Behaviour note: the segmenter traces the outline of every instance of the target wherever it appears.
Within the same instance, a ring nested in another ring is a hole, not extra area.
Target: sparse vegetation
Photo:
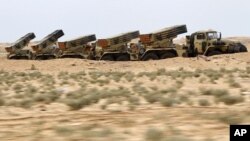
[[[172,119],[179,120],[183,116],[188,119],[196,120],[198,114],[204,114],[206,118],[202,118],[201,122],[205,120],[213,120],[218,125],[222,124],[241,123],[248,120],[245,116],[236,112],[228,114],[227,111],[237,103],[240,110],[250,100],[239,94],[249,92],[247,83],[249,78],[247,70],[229,70],[225,69],[215,70],[204,70],[198,69],[194,71],[188,71],[183,68],[174,71],[170,71],[163,68],[155,71],[130,72],[130,71],[121,72],[107,71],[83,71],[74,73],[66,72],[61,72],[57,74],[42,73],[37,70],[19,73],[0,71],[0,106],[9,108],[16,107],[21,111],[38,110],[44,112],[50,111],[52,116],[53,108],[63,106],[67,111],[62,110],[66,117],[57,118],[64,121],[57,125],[55,117],[55,123],[46,129],[48,132],[53,131],[55,135],[77,140],[82,138],[92,140],[104,138],[113,139],[121,139],[126,140],[128,135],[134,135],[133,130],[129,133],[107,127],[96,126],[92,127],[86,127],[78,124],[89,124],[89,122],[82,122],[82,119],[86,120],[91,117],[90,122],[95,121],[99,124],[107,123],[117,125],[128,130],[131,128],[136,128],[137,124],[143,126],[144,140],[165,141],[187,141],[192,140],[167,128],[165,129],[166,125],[173,125]],[[161,111],[161,119],[156,120],[149,115],[153,114],[157,109]],[[77,117],[71,119],[67,117],[67,113],[73,114],[82,113]],[[160,128],[150,128],[147,130],[143,125],[156,125]],[[105,116],[91,116],[92,109],[93,107],[93,112],[99,113]],[[190,115],[190,114],[198,104],[197,111],[194,116]],[[180,109],[183,115],[176,117]],[[38,129],[40,134],[44,130]],[[19,115],[14,112],[13,116]],[[229,85],[220,85],[225,83]],[[136,118],[145,118],[142,120]],[[33,125],[37,127],[42,125]],[[231,79],[227,79],[229,75]],[[114,128],[119,128],[115,125]],[[68,123],[73,125],[67,125]]]
[[[230,86],[230,87],[237,88],[241,88],[241,85],[232,78],[231,77],[228,81],[228,82]]]
[[[162,98],[161,101],[160,101],[163,106],[168,107],[172,107],[176,102],[177,101],[173,98],[167,97],[169,98]]]
[[[218,101],[223,102],[227,105],[232,105],[243,102],[244,100],[245,99],[241,96],[226,95],[220,97],[219,96]]]
[[[164,133],[161,131],[155,128],[151,128],[147,130],[145,134],[145,140],[148,141],[161,141],[164,137]]]
[[[33,64],[31,66],[31,70],[37,70],[36,66]]]
[[[202,106],[210,106],[210,102],[206,99],[200,99],[199,101],[199,105]]]

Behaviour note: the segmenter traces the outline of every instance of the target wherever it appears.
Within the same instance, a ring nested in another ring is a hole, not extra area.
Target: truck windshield
[[[209,41],[210,40],[214,39],[218,39],[218,37],[219,37],[217,32],[211,32],[207,34],[208,36]]]

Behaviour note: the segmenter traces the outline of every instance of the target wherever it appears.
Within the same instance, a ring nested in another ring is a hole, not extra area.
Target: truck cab
[[[216,55],[220,54],[229,53],[246,52],[247,51],[246,47],[242,44],[238,42],[235,42],[227,40],[221,39],[221,33],[213,30],[208,30],[206,31],[199,31],[194,33],[190,36],[187,36],[186,40],[187,42],[189,56],[203,55],[208,56]]]

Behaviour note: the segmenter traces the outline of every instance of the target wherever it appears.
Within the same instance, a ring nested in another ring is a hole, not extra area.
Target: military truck
[[[247,52],[247,48],[243,44],[239,42],[235,42],[227,40],[221,39],[222,37],[221,33],[213,30],[208,30],[206,31],[199,31],[192,34],[188,36],[186,36],[186,44],[184,48],[187,50],[187,56],[189,57],[193,57],[199,55],[211,56],[214,55],[230,53]]]
[[[34,33],[29,33],[19,39],[10,46],[5,48],[5,49],[9,54],[7,56],[8,59],[32,59],[33,55],[33,54],[30,50],[26,49],[23,48],[27,47],[31,40],[35,38],[36,37]]]
[[[146,61],[149,60],[153,60],[169,58],[176,57],[178,56],[178,52],[176,50],[176,46],[179,46],[173,43],[173,39],[177,37],[179,34],[186,33],[187,31],[186,25],[176,25],[153,33],[147,34],[139,35],[139,31],[135,31],[126,33],[110,38],[97,40],[97,46],[95,49],[95,53],[96,58],[101,60],[118,61],[127,61],[132,60],[130,61],[142,60]]]
[[[60,51],[58,45],[58,39],[64,35],[64,32],[61,30],[57,30],[52,33],[48,35],[36,44],[32,46],[31,46],[34,52],[34,59],[39,60],[54,59],[58,57],[60,55]]]
[[[178,25],[170,27],[169,27],[153,33],[140,35],[140,39],[137,45],[132,44],[131,49],[132,52],[135,52],[136,60],[145,60],[143,61],[151,60],[155,60],[162,59],[171,58],[179,56],[183,56],[183,52],[179,51],[180,46],[176,44],[174,44],[173,39],[174,39],[179,35],[187,32],[187,30],[186,25]]]
[[[93,33],[92,35],[88,35],[71,40],[63,42],[58,42],[59,47],[62,52],[59,58],[77,58],[88,59],[91,52],[92,47],[91,46],[90,42],[92,42],[96,40],[96,37]]]
[[[98,39],[96,43],[96,46],[92,49],[93,55],[92,59],[93,57],[95,60],[99,60],[116,61],[126,61],[130,60],[130,57],[128,51],[128,44],[131,40],[139,37],[139,31],[133,31],[131,32],[123,33],[119,35],[110,38],[104,39]]]

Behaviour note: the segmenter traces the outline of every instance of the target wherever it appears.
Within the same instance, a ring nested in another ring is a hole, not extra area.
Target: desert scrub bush
[[[183,71],[180,76],[181,79],[191,78],[197,76],[195,77],[200,77],[198,75],[194,75],[194,73],[189,71]]]
[[[189,96],[182,94],[184,95],[180,95],[179,98],[180,101],[187,102],[190,100],[189,97]]]
[[[157,72],[150,72],[152,73],[148,73],[147,77],[148,77],[150,81],[153,81],[157,78],[158,74]]]
[[[51,90],[47,92],[42,94],[41,93],[34,96],[34,101],[41,102],[45,102],[43,103],[49,104],[56,101],[60,98],[61,95],[59,91],[55,90]]]
[[[30,98],[25,98],[19,102],[18,106],[22,107],[23,108],[27,109],[31,108],[31,107],[34,103],[32,99]]]
[[[77,75],[82,76],[86,76],[88,74],[84,71],[81,71],[77,73]]]
[[[0,106],[4,106],[5,105],[5,101],[3,97],[0,97]]]
[[[21,93],[24,86],[20,84],[16,84],[13,86],[13,90],[17,93]]]
[[[30,70],[37,70],[36,66],[33,64],[32,63]]]
[[[240,72],[239,77],[244,78],[250,78],[250,75],[246,73],[241,73]]]
[[[239,124],[243,122],[244,121],[244,117],[238,113],[234,112],[229,112],[225,113],[219,114],[214,115],[214,118],[223,123],[228,124]]]
[[[141,77],[147,76],[148,72],[139,72],[139,73],[135,76],[140,78]]]
[[[183,87],[184,85],[183,81],[177,80],[175,86],[178,90],[179,89]]]
[[[166,71],[165,68],[162,68],[157,70],[157,75],[160,76],[166,75]]]
[[[239,103],[244,102],[244,98],[241,96],[227,95],[223,95],[225,96],[218,97],[217,100],[218,102],[222,102],[226,104],[227,105],[233,105]]]
[[[23,77],[27,76],[27,74],[23,72],[15,72],[12,74],[19,77]]]
[[[200,90],[201,94],[209,96],[222,97],[220,96],[228,95],[229,94],[228,90],[224,89],[214,89],[200,88]]]
[[[159,89],[157,86],[149,86],[150,89],[155,92],[156,91]]]
[[[228,70],[224,68],[220,68],[220,72],[224,74],[232,73],[232,71],[230,70]]]
[[[227,105],[231,105],[239,103],[244,101],[244,98],[242,96],[238,96],[230,95],[228,91],[223,89],[200,89],[200,90],[203,95],[207,95],[214,96],[216,99],[215,98],[216,102],[222,102],[226,104]]]
[[[64,71],[60,72],[59,72],[57,76],[59,80],[60,79],[67,80],[69,79],[68,75],[69,77],[69,73]]]
[[[161,98],[160,100],[160,104],[161,102],[162,106],[169,107],[175,106],[173,105],[179,102],[174,98],[170,97],[167,98]]]
[[[196,69],[193,74],[193,77],[198,78],[201,76],[202,70],[198,69]]]
[[[162,96],[159,94],[150,93],[145,95],[144,96],[145,100],[150,103],[160,102],[159,101],[161,100]]]
[[[133,105],[139,105],[140,103],[140,99],[138,97],[134,96],[129,96],[128,99],[129,103]]]
[[[121,105],[124,100],[125,102],[125,99],[121,97],[110,97],[112,98],[108,98],[106,103],[109,105],[110,104],[116,104],[114,103],[119,104]]]
[[[201,77],[199,80],[199,83],[203,83],[207,80],[206,79],[205,77]]]
[[[38,79],[44,76],[43,75],[41,72],[37,71],[34,72],[32,72],[27,74],[30,78],[31,80]]]
[[[59,135],[66,136],[70,136],[71,135],[76,131],[78,130],[76,129],[72,126],[56,126],[55,128],[54,126],[54,131]]]
[[[148,88],[143,87],[142,84],[143,83],[136,83],[132,86],[132,90],[136,93],[141,94],[139,95],[143,94],[147,94],[150,92],[146,89]]]
[[[125,76],[126,73],[122,72],[107,72],[109,73],[105,73],[104,76],[105,76],[111,80],[115,80],[113,81],[118,82]]]
[[[42,77],[39,81],[45,85],[47,86],[51,86],[55,84],[56,82],[54,77],[50,75],[46,75]]]
[[[99,79],[95,80],[98,85],[101,86],[107,85],[111,82],[110,81],[109,79]]]
[[[134,80],[135,74],[134,73],[129,71],[130,72],[126,72],[124,76],[124,77],[128,82],[132,82]]]
[[[70,99],[65,102],[67,106],[68,105],[70,108],[70,110],[79,110],[83,108],[85,106],[90,105],[90,101],[87,99],[82,98],[80,99]]]
[[[218,80],[218,79],[223,77],[223,73],[220,72],[220,71],[209,69],[203,71],[204,75],[206,75],[209,79],[210,77],[211,82],[212,81]]]
[[[106,75],[102,72],[96,71],[91,71],[93,72],[89,72],[88,75],[89,75],[91,79],[95,80],[103,76],[104,76]]]
[[[12,99],[7,100],[9,101],[5,101],[5,105],[7,106],[20,107],[20,108],[29,109],[33,104],[33,103],[32,99],[28,98],[25,98],[17,100],[12,98]]]
[[[181,73],[177,71],[170,71],[165,74],[170,77],[174,80],[181,77]]]
[[[250,67],[248,67],[250,66],[246,67],[246,71],[249,75],[250,73]]]
[[[91,89],[83,91],[81,89],[77,91],[68,93],[64,99],[60,101],[62,102],[69,106],[71,110],[78,110],[86,106],[99,102],[99,100],[103,98],[103,97],[100,92],[96,89],[92,88],[94,89]]]
[[[231,77],[228,81],[230,87],[236,88],[240,88],[242,86],[232,78]]]
[[[150,128],[146,131],[145,136],[145,140],[148,141],[162,141],[164,137],[164,135],[163,131],[160,130],[155,128]]]
[[[59,85],[61,86],[65,85],[69,85],[71,83],[69,81],[64,79],[64,80],[61,81]]]
[[[102,93],[101,94],[102,99],[103,98],[118,97],[127,97],[127,98],[133,94],[128,90],[129,89],[122,87],[117,88],[119,89],[104,89],[98,92]]]
[[[201,99],[198,101],[200,106],[210,106],[210,102],[206,99]]]
[[[170,87],[172,88],[168,88],[167,90],[169,94],[176,95],[178,91],[179,90],[175,87]]]

